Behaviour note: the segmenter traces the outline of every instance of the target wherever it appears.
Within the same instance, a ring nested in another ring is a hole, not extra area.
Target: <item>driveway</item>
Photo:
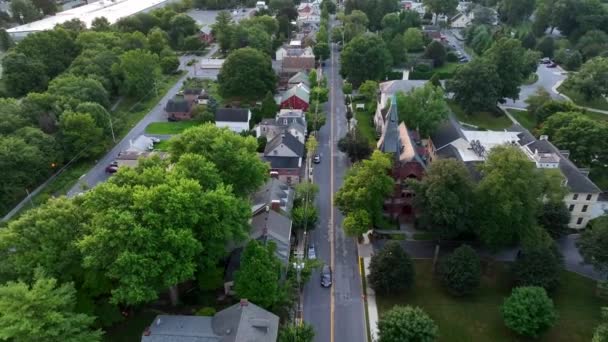
[[[559,100],[565,100],[562,96],[556,92],[556,88],[567,78],[567,73],[558,66],[555,68],[549,68],[543,64],[539,64],[536,73],[538,75],[538,79],[534,84],[528,85],[522,85],[520,90],[519,99],[515,100],[507,99],[505,106],[515,108],[526,109],[527,104],[524,102],[527,98],[535,94],[535,93],[539,87],[543,88],[550,94],[552,98]]]

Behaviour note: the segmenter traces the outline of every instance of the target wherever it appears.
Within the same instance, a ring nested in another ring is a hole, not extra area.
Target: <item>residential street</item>
[[[316,165],[313,174],[314,180],[319,186],[319,193],[317,202],[319,211],[319,224],[311,234],[310,241],[316,245],[318,258],[326,263],[331,264],[333,272],[333,285],[331,289],[321,288],[319,272],[315,272],[311,280],[304,288],[304,320],[313,325],[316,335],[314,340],[320,342],[335,341],[366,342],[366,332],[360,273],[358,269],[357,247],[354,239],[345,236],[341,227],[342,217],[339,211],[332,206],[333,195],[339,189],[348,166],[348,157],[337,150],[337,142],[346,132],[346,120],[341,78],[339,74],[339,54],[336,47],[332,45],[332,57],[326,63],[324,70],[330,89],[330,97],[326,110],[328,114],[326,125],[318,132],[319,152],[322,157],[322,162]]]
[[[519,95],[519,99],[514,101],[508,98],[504,106],[525,109],[527,105],[525,101],[528,97],[533,96],[539,87],[540,87],[546,90],[550,94],[553,99],[565,99],[554,90],[567,78],[565,71],[559,67],[553,68],[549,68],[544,64],[539,64],[536,73],[538,75],[538,79],[534,84],[528,85],[522,85]]]
[[[105,172],[105,168],[117,157],[119,152],[127,149],[130,145],[129,141],[135,139],[144,133],[147,126],[153,122],[161,122],[167,120],[164,110],[165,103],[177,93],[182,85],[183,81],[188,77],[192,77],[196,76],[196,67],[188,67],[184,64],[189,60],[197,57],[191,56],[185,56],[180,59],[180,69],[188,72],[176,82],[154,108],[136,125],[128,132],[123,139],[119,142],[102,158],[98,160],[94,167],[81,177],[77,183],[68,191],[67,196],[72,197],[79,193],[83,192],[83,184],[90,188],[108,179],[109,175]],[[206,56],[211,56],[216,50],[216,46],[213,46]]]

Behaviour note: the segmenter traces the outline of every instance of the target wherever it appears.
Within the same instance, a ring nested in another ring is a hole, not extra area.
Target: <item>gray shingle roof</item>
[[[172,113],[183,112],[189,112],[191,107],[191,103],[182,97],[176,97],[174,98],[169,100],[167,103],[165,108],[166,112]]]
[[[292,151],[299,157],[302,157],[304,152],[304,144],[302,143],[295,137],[288,132],[285,132],[281,134],[276,136],[272,140],[267,143],[264,153],[266,155],[281,145],[285,146]]]
[[[256,211],[263,206],[269,205],[274,201],[280,201],[283,205],[282,206],[284,211],[290,212],[293,205],[293,201],[295,192],[291,187],[275,178],[270,178],[260,189],[253,194],[252,199],[253,211]]]
[[[391,105],[389,109],[389,115],[384,134],[383,133],[382,140],[381,151],[387,153],[400,153],[400,142],[398,124],[398,114],[395,96],[391,96]]]
[[[450,115],[447,120],[442,123],[435,132],[431,135],[431,139],[436,149],[439,150],[454,141],[460,138],[465,138],[460,125],[452,115]]]
[[[271,313],[252,303],[243,306],[238,303],[217,313],[213,318],[212,325],[215,332],[221,333],[223,337],[222,342],[276,342],[278,334],[279,317]]]
[[[265,242],[271,241],[276,244],[276,255],[283,264],[288,264],[290,252],[290,242],[292,222],[289,218],[273,210],[264,210],[252,217],[252,230],[250,233],[250,238]]]
[[[243,108],[221,108],[216,111],[215,118],[215,122],[248,122],[249,118],[249,109]]]
[[[221,342],[223,338],[215,334],[212,324],[214,322],[212,317],[191,316],[177,315],[158,315],[154,320],[149,327],[149,335],[144,334],[141,339],[141,342]]]

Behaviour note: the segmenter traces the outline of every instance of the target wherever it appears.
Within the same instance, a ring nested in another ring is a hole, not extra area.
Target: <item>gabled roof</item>
[[[300,166],[300,157],[282,157],[268,156],[263,157],[270,165],[271,169],[298,169]]]
[[[290,242],[292,222],[288,217],[272,209],[265,209],[253,216],[251,225],[252,229],[250,233],[251,238],[265,243],[271,241],[275,243],[276,247],[276,255],[283,264],[288,264],[290,252]]]
[[[398,114],[395,95],[391,96],[391,105],[389,111],[388,119],[381,137],[378,142],[378,147],[382,152],[387,153],[400,154],[399,128],[398,119]]]
[[[281,102],[287,101],[291,97],[295,96],[307,103],[309,103],[310,95],[310,90],[303,84],[299,84],[290,88],[286,91],[283,94],[281,98]]]
[[[216,111],[215,118],[215,122],[249,122],[249,109],[243,108],[221,108]]]
[[[257,342],[276,341],[278,336],[279,317],[270,312],[265,310],[255,304],[244,301],[244,303],[238,303],[217,313],[212,320],[213,330],[219,332],[223,332],[223,338],[222,342]]]
[[[303,83],[307,86],[310,86],[310,81],[308,76],[306,72],[301,71],[299,72],[298,72],[288,80],[288,83],[292,84],[296,84]]]
[[[304,144],[295,137],[288,132],[285,132],[281,134],[276,136],[271,140],[267,144],[264,153],[266,155],[268,155],[274,150],[280,146],[283,145],[295,153],[298,157],[302,157],[304,153]]]
[[[431,134],[431,139],[434,145],[436,150],[440,150],[444,147],[448,145],[452,142],[460,138],[464,138],[464,134],[462,132],[461,126],[452,115],[449,115],[448,119],[441,124],[433,134]]]
[[[389,96],[401,91],[406,93],[417,87],[422,87],[428,82],[425,80],[394,80],[390,81],[379,83],[379,88],[380,92]]]
[[[294,190],[286,184],[275,178],[270,178],[260,189],[253,194],[252,199],[252,211],[255,213],[271,205],[273,201],[279,201],[282,210],[288,213],[290,212],[293,205],[294,194],[295,194]]]
[[[221,336],[215,333],[213,327],[213,317],[176,315],[158,315],[151,324],[148,329],[141,338],[141,342],[218,342],[223,341]]]
[[[188,112],[189,112],[191,108],[191,102],[180,96],[179,95],[168,101],[165,108],[165,111],[169,113]]]

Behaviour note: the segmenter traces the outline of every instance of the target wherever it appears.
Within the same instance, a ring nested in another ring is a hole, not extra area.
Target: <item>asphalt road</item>
[[[180,58],[180,69],[188,72],[176,82],[154,108],[139,122],[130,130],[124,138],[120,141],[102,158],[97,161],[94,167],[81,177],[75,185],[68,191],[67,196],[72,197],[84,191],[83,186],[87,189],[93,187],[99,183],[108,179],[109,175],[105,172],[105,168],[117,157],[120,152],[130,148],[130,140],[134,140],[145,132],[145,128],[152,122],[165,122],[167,118],[164,108],[165,103],[177,93],[187,77],[195,77],[197,72],[196,68],[186,66],[186,63],[196,56],[185,56]],[[215,52],[215,46],[206,54],[209,56]]]
[[[505,105],[511,107],[525,109],[527,105],[524,101],[529,97],[534,95],[538,88],[544,88],[554,99],[563,100],[564,98],[553,89],[567,78],[566,72],[558,66],[555,68],[549,68],[543,64],[539,64],[536,73],[538,75],[538,79],[534,84],[528,85],[522,85],[520,88],[519,98],[516,100],[507,99]]]
[[[304,320],[313,326],[316,334],[315,341],[324,342],[333,341],[366,342],[366,332],[360,275],[358,268],[357,246],[353,239],[344,235],[341,225],[342,217],[339,211],[332,206],[332,196],[341,186],[345,173],[349,166],[347,157],[337,150],[337,140],[346,134],[346,120],[341,78],[339,74],[339,53],[336,47],[332,45],[332,58],[327,61],[324,70],[330,89],[330,98],[326,109],[328,114],[327,123],[320,131],[318,136],[319,146],[322,162],[316,165],[313,172],[314,182],[319,185],[319,193],[317,199],[319,214],[319,223],[316,229],[310,233],[310,241],[316,245],[318,258],[333,267],[333,285],[331,289],[321,288],[319,272],[315,272],[311,280],[304,288]]]

